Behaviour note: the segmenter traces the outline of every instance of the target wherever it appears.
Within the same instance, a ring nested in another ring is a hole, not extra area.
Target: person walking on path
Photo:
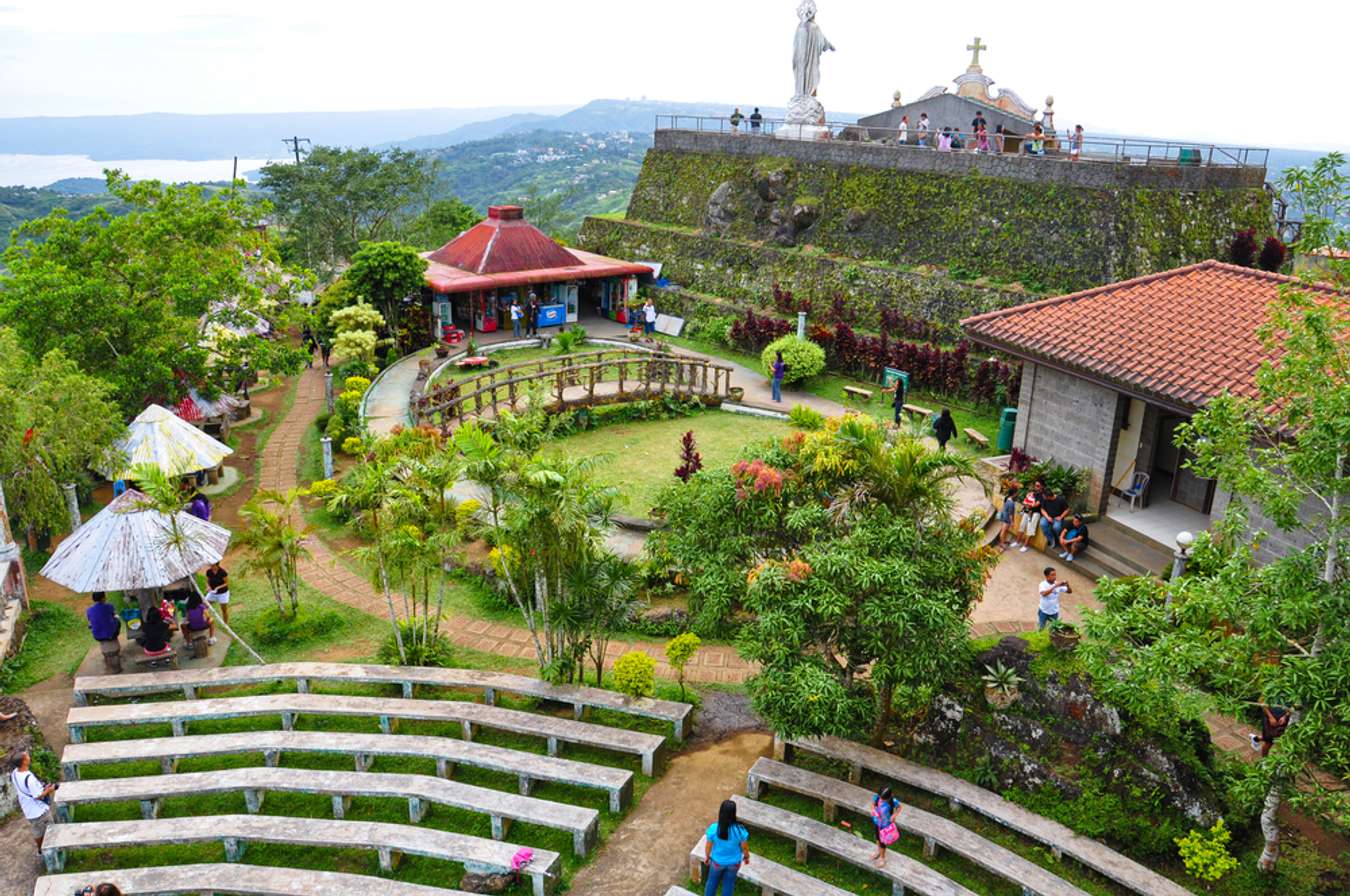
[[[655,329],[657,316],[657,310],[652,300],[649,297],[645,302],[643,307],[644,323],[644,333],[649,336],[655,333]]]
[[[509,310],[513,329],[513,336],[518,339],[522,336],[522,320],[524,313],[517,298],[513,297],[511,303]]]
[[[1047,566],[1043,571],[1044,578],[1039,587],[1038,624],[1036,630],[1040,631],[1048,625],[1059,621],[1060,615],[1060,601],[1063,594],[1072,593],[1072,587],[1066,582],[1058,582],[1055,567]]]
[[[49,799],[59,785],[55,783],[44,785],[41,781],[30,769],[31,757],[28,751],[19,753],[11,773],[11,781],[23,813],[31,828],[39,854],[46,830],[52,821]]]
[[[956,435],[956,425],[948,408],[943,408],[938,417],[933,424],[933,434],[938,442],[940,451],[945,451],[945,447],[948,441]]]
[[[320,339],[318,343],[320,353],[324,367],[327,368],[330,366],[331,344],[331,340],[325,337]]]
[[[733,896],[737,875],[741,864],[749,864],[748,831],[736,821],[736,803],[730,800],[721,802],[717,821],[707,828],[705,842],[705,860],[707,867],[707,880],[703,896],[718,896],[719,887],[722,896]]]
[[[225,624],[229,625],[229,612],[230,596],[228,578],[228,572],[217,562],[213,563],[206,569],[205,574],[209,590],[206,595],[207,600],[216,604]]]
[[[871,858],[876,867],[883,868],[886,863],[886,847],[897,842],[899,834],[894,818],[900,812],[900,802],[893,797],[890,786],[885,786],[872,798],[872,817],[876,835],[877,851]]]
[[[787,366],[783,358],[782,352],[778,351],[772,366],[772,401],[782,403],[781,389],[782,384],[787,368]]]

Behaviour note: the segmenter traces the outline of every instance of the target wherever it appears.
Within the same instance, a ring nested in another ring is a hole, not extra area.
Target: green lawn
[[[57,674],[73,674],[92,644],[85,620],[73,610],[55,603],[34,601],[26,619],[26,634],[21,650],[0,667],[0,692],[15,693],[26,689]]]
[[[545,450],[573,456],[603,456],[607,458],[598,472],[597,479],[602,485],[617,487],[619,494],[616,506],[621,512],[648,517],[660,490],[674,480],[673,472],[679,463],[681,440],[685,432],[692,429],[705,469],[730,464],[747,444],[761,439],[783,437],[789,430],[788,424],[777,420],[723,412],[708,411],[691,417],[669,420],[611,424],[550,443]]]

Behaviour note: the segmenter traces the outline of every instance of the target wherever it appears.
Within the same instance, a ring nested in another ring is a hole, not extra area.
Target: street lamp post
[[[1176,549],[1173,553],[1173,564],[1165,601],[1165,613],[1170,621],[1172,613],[1172,584],[1178,581],[1184,575],[1189,557],[1189,552],[1194,540],[1193,534],[1188,531],[1181,531],[1175,537]]]

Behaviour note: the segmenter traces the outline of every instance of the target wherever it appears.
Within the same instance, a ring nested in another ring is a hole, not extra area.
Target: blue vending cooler
[[[548,304],[539,306],[538,327],[556,327],[564,325],[567,321],[567,307],[563,304]]]

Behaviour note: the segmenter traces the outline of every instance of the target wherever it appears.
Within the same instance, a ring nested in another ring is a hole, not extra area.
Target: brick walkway
[[[261,487],[283,491],[298,485],[297,462],[306,429],[324,407],[323,370],[315,367],[302,373],[294,404],[288,416],[278,423],[262,455]],[[331,598],[385,619],[389,615],[384,598],[363,578],[348,568],[320,537],[311,537],[307,542],[311,557],[300,563],[299,572],[305,582]],[[461,616],[447,617],[442,628],[455,645],[533,662],[536,655],[527,629]],[[692,682],[733,684],[743,682],[754,670],[728,645],[706,645],[688,662],[685,679]],[[675,675],[665,660],[662,643],[612,641],[606,654],[612,659],[629,650],[642,650],[655,659],[657,676],[674,679]]]

